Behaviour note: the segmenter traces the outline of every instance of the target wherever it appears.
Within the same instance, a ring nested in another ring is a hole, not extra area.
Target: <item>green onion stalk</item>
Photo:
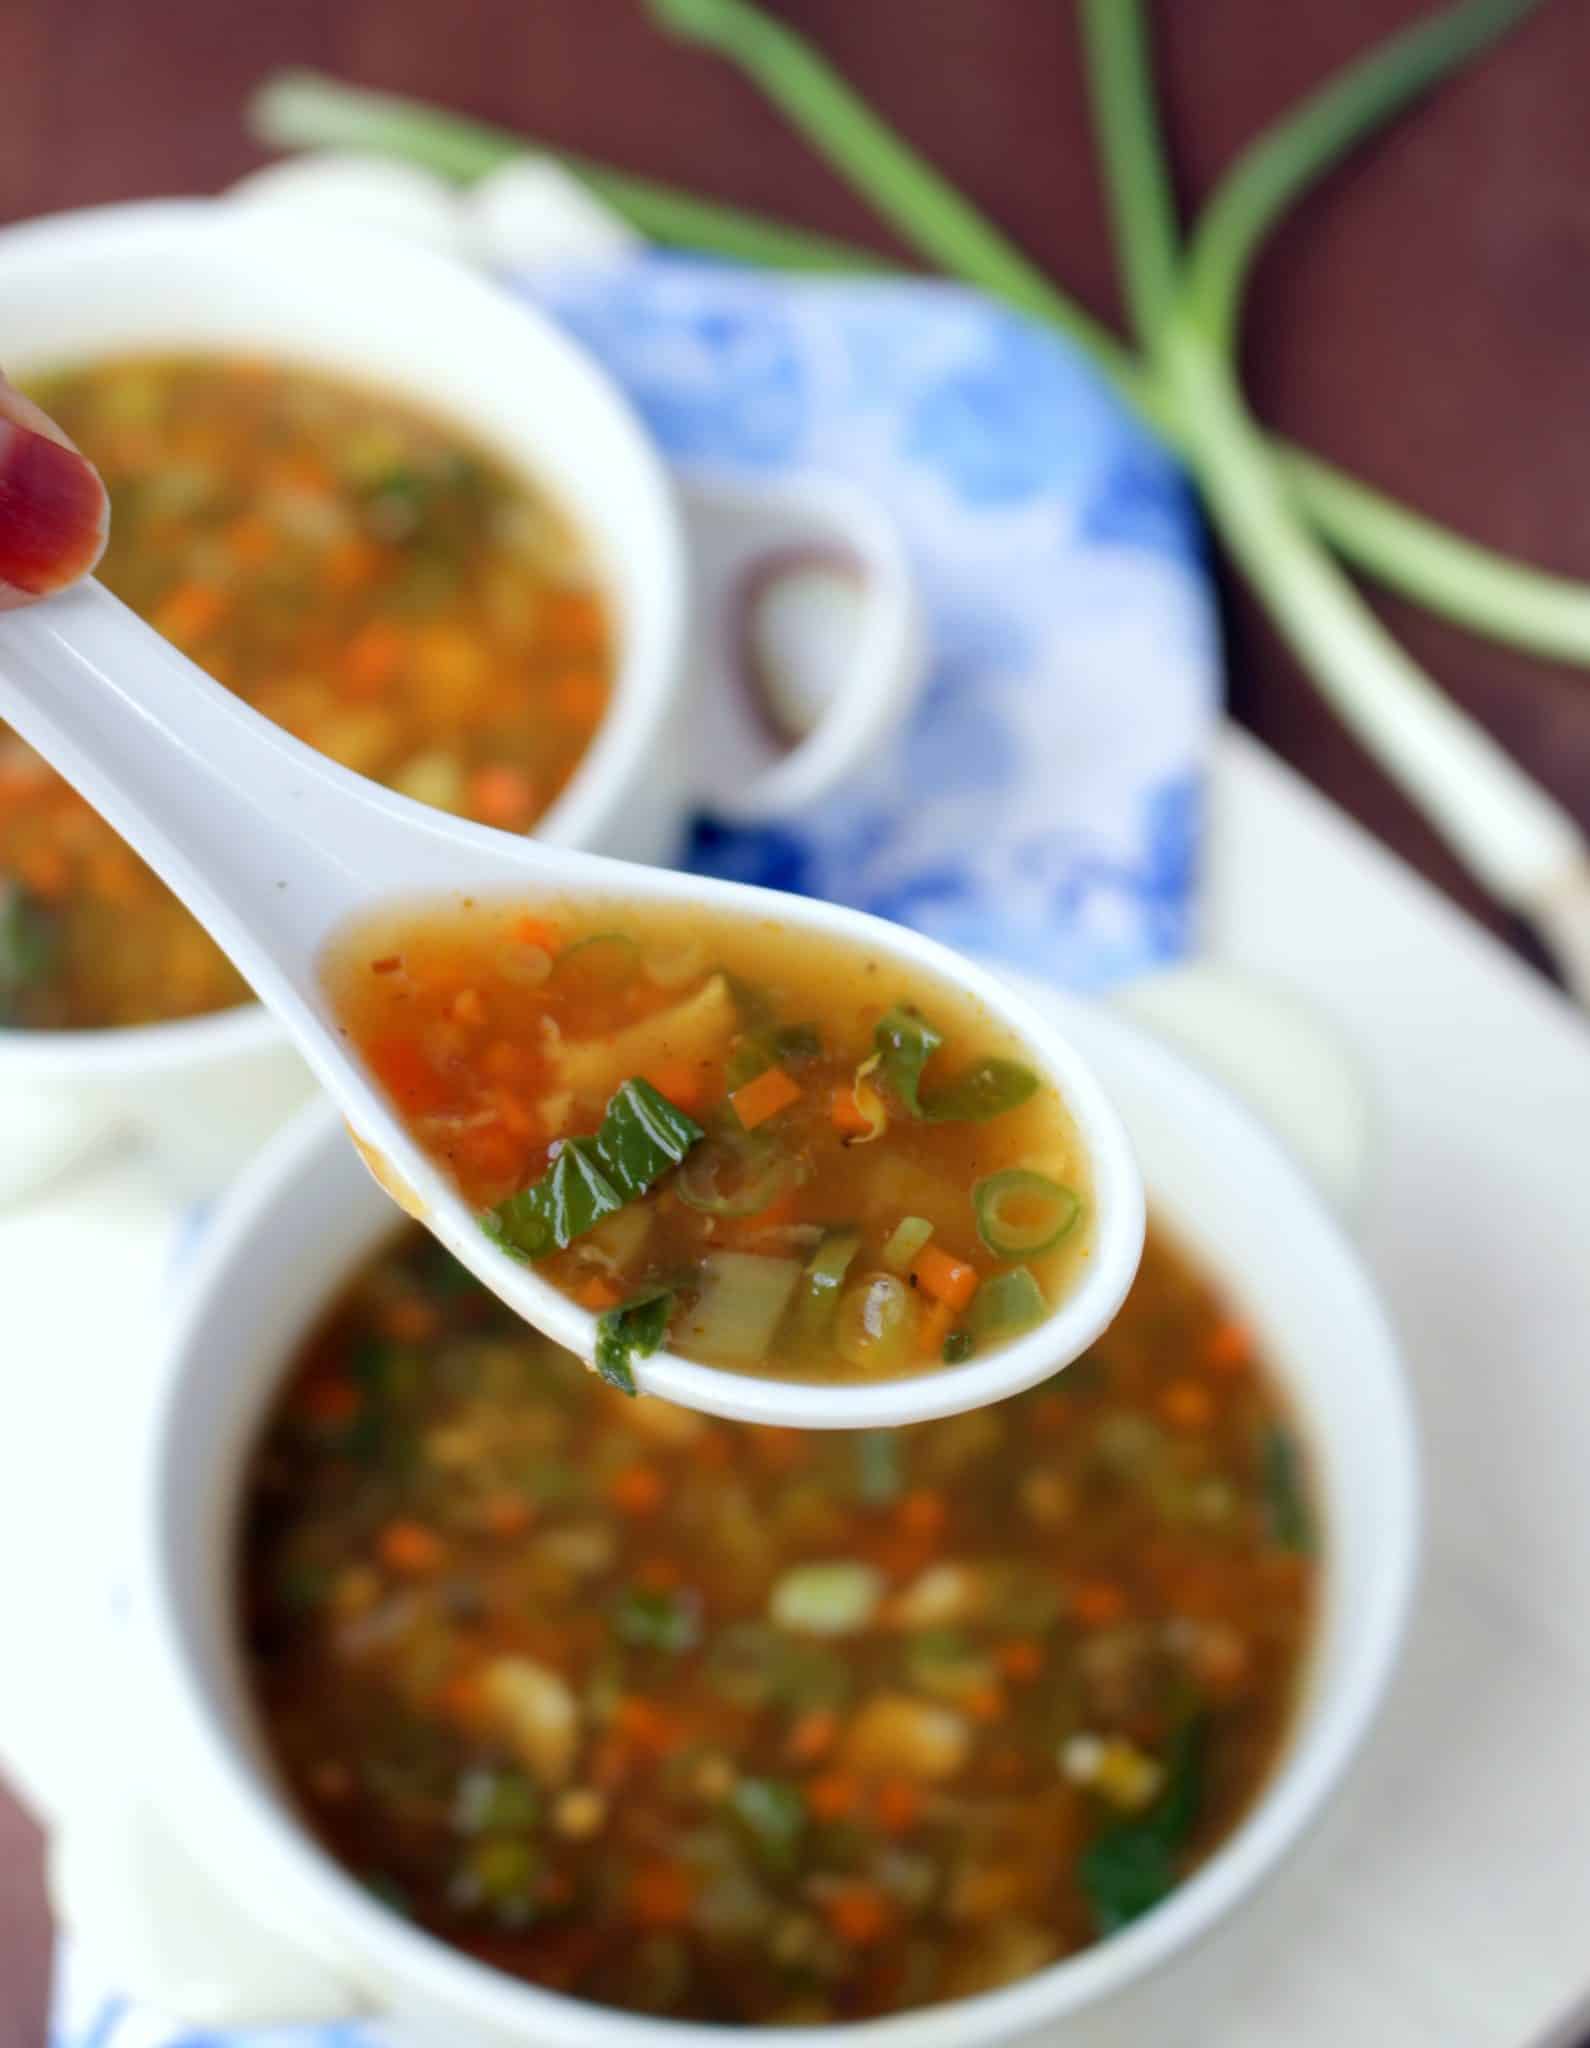
[[[1590,588],[1539,571],[1471,542],[1283,440],[1269,444],[1296,499],[1314,526],[1356,567],[1466,628],[1546,657],[1590,664]],[[992,225],[886,129],[854,94],[830,77],[843,94],[840,125],[859,112],[872,136],[888,137],[894,153],[840,156],[830,130],[833,102],[812,136],[908,241],[929,261],[1070,335],[1155,431],[1183,452],[1187,437],[1171,397],[1128,349],[1055,286]],[[340,148],[394,157],[459,183],[472,183],[531,147],[518,135],[396,95],[351,87],[306,70],[292,70],[269,80],[250,104],[251,125],[260,139],[278,148]],[[1159,174],[1140,9],[1133,0],[1098,0],[1082,13],[1101,140],[1134,312],[1145,304],[1138,283],[1142,263],[1159,266],[1161,310],[1176,276],[1175,235],[1167,187]],[[558,153],[558,162],[645,238],[771,269],[828,274],[880,274],[898,268],[870,250],[621,172],[577,155]],[[675,0],[670,25],[705,39],[705,31],[688,0]],[[811,65],[811,52],[787,31],[762,21],[776,55],[794,45]],[[879,160],[890,174],[887,192],[875,184]],[[1140,225],[1157,210],[1161,226],[1151,233]],[[935,202],[948,195],[950,214],[938,217]]]
[[[744,0],[645,0],[661,26],[734,62],[921,258],[1069,336],[1152,429],[1188,460],[1226,544],[1324,693],[1488,884],[1512,906],[1534,915],[1586,862],[1574,823],[1428,678],[1383,629],[1316,535],[1349,564],[1459,624],[1537,654],[1590,664],[1590,588],[1535,570],[1453,533],[1304,450],[1264,433],[1247,410],[1235,361],[1243,286],[1256,249],[1284,210],[1355,143],[1530,14],[1543,0],[1461,0],[1372,52],[1263,133],[1232,166],[1183,245],[1159,136],[1147,33],[1139,0],[1079,0],[1079,17],[1098,142],[1136,349],[1127,346],[1073,301],[895,131],[800,37]],[[394,155],[456,180],[471,181],[526,149],[523,139],[415,103],[292,72],[267,84],[251,108],[256,133],[279,147],[343,147]],[[769,268],[862,273],[886,267],[868,251],[567,156],[565,167],[644,236]]]

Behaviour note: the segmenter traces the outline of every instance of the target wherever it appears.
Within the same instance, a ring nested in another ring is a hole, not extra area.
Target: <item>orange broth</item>
[[[391,914],[340,942],[331,956],[326,986],[339,1021],[424,1149],[447,1170],[495,1237],[581,1305],[609,1319],[597,1362],[619,1376],[657,1343],[705,1363],[799,1379],[851,1381],[924,1372],[998,1345],[1040,1322],[1071,1288],[1092,1246],[1087,1158],[1063,1101],[1025,1062],[1025,1050],[965,992],[859,948],[765,922],[619,903],[598,909],[492,907]]]

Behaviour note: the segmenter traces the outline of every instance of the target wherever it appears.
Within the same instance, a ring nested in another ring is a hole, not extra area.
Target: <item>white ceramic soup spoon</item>
[[[981,1406],[1038,1381],[1082,1352],[1113,1319],[1136,1269],[1145,1225],[1142,1184],[1123,1128],[1084,1061],[1042,1015],[997,978],[910,930],[825,903],[559,849],[469,823],[401,797],[330,762],[228,693],[97,584],[0,618],[0,713],[78,788],[195,913],[282,1022],[365,1148],[437,1238],[518,1314],[585,1360],[594,1356],[597,1319],[493,1244],[445,1174],[420,1150],[339,1030],[322,985],[321,964],[332,937],[380,908],[457,896],[698,906],[714,915],[766,920],[867,949],[968,992],[1028,1048],[1032,1066],[1058,1089],[1089,1156],[1095,1212],[1091,1253],[1065,1299],[1030,1333],[961,1364],[865,1385],[807,1384],[716,1369],[660,1351],[636,1367],[642,1388],[684,1405],[749,1421],[833,1428],[900,1424]]]

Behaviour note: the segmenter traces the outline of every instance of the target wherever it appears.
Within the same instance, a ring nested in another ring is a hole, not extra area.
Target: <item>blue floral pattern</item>
[[[849,282],[761,275],[651,252],[609,267],[538,276],[525,288],[605,361],[675,462],[752,475],[803,468],[845,476],[887,506],[911,549],[929,624],[931,672],[913,720],[882,758],[794,823],[752,828],[699,819],[686,856],[693,867],[856,904],[1084,988],[1095,988],[1181,956],[1189,945],[1198,838],[1197,787],[1218,698],[1218,649],[1200,527],[1185,476],[1082,355],[1062,339],[957,287],[920,280]]]
[[[674,461],[753,475],[802,468],[845,475],[888,507],[911,548],[929,628],[930,674],[910,726],[851,784],[794,821],[753,829],[698,819],[687,855],[698,870],[852,903],[1079,988],[1097,988],[1184,955],[1191,943],[1205,757],[1218,703],[1218,643],[1198,521],[1183,475],[1075,350],[968,293],[929,281],[838,282],[747,274],[699,261],[643,253],[606,267],[537,278],[527,289],[608,365]],[[66,1949],[59,1977],[51,2048],[385,2048],[380,2024],[186,2031],[104,1992],[88,1959]]]

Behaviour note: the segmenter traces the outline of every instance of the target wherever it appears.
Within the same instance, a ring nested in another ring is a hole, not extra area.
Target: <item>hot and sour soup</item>
[[[1157,1231],[1123,1315],[1093,1350],[1050,1383],[1000,1406],[894,1432],[804,1434],[724,1422],[610,1391],[500,1305],[418,1230],[367,1265],[303,1349],[264,1431],[248,1485],[240,1555],[247,1666],[267,1740],[291,1800],[327,1850],[395,1911],[482,1961],[534,1983],[610,2005],[680,2018],[747,2024],[860,2019],[990,1989],[1085,1948],[1160,1903],[1221,1843],[1259,1795],[1285,1741],[1311,1636],[1317,1589],[1315,1508],[1295,1425],[1246,1329]]]
[[[448,1171],[500,1245],[602,1319],[597,1367],[631,1385],[634,1360],[661,1346],[707,1364],[810,1380],[880,1379],[952,1365],[1028,1332],[1063,1301],[1092,1252],[1090,1181],[1082,1141],[1057,1089],[1029,1064],[1030,1053],[965,992],[861,947],[767,921],[652,905],[516,908],[482,903],[465,908],[394,912],[340,941],[326,971],[336,1017],[426,1152]]]
[[[207,671],[285,729],[343,765],[435,807],[512,831],[530,828],[573,775],[607,708],[614,667],[614,629],[583,541],[554,500],[459,429],[401,400],[304,366],[209,355],[114,360],[29,378],[28,389],[98,465],[112,497],[112,529],[100,579]],[[72,788],[0,726],[0,1027],[79,1028],[149,1024],[211,1011],[246,999],[242,977],[181,905]]]

